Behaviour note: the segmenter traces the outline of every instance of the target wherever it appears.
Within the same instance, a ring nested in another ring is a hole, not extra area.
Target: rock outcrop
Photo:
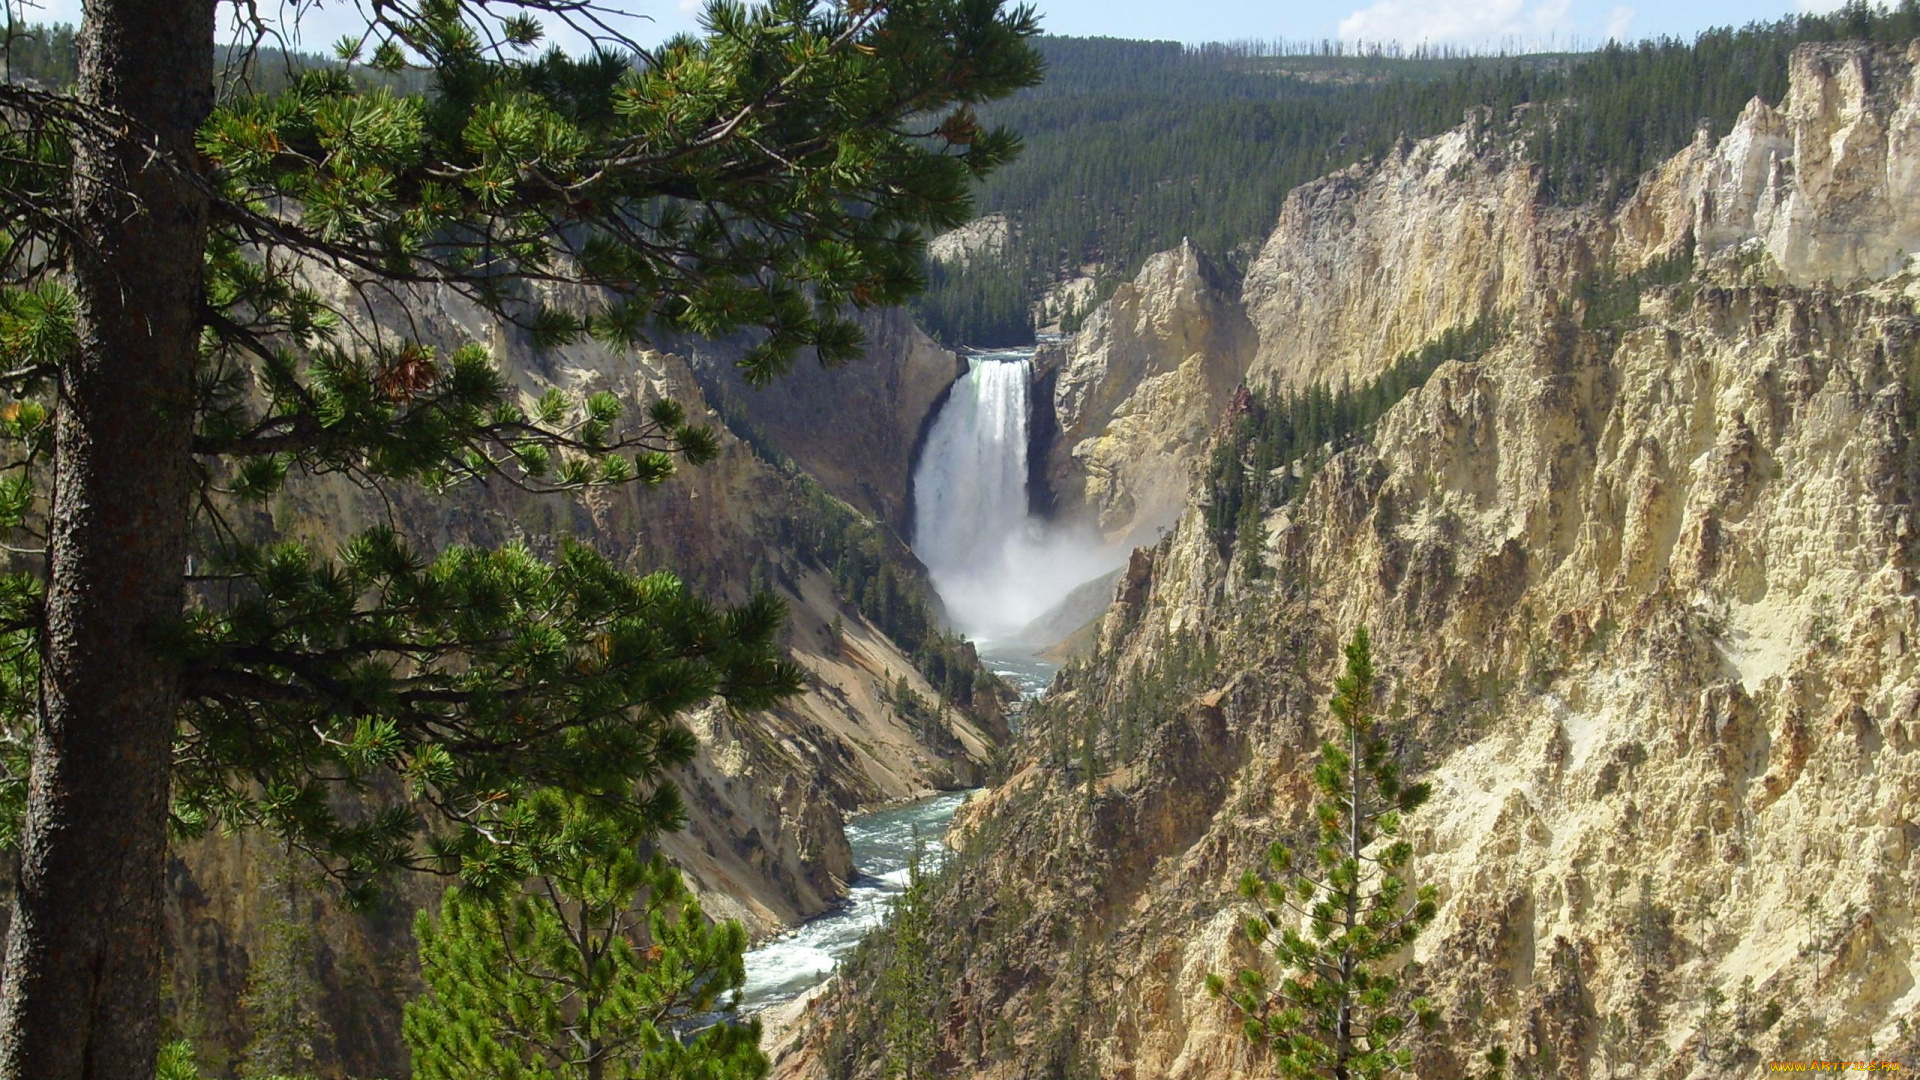
[[[1764,251],[1768,266],[1787,284],[1844,286],[1901,274],[1920,245],[1920,79],[1916,79],[1920,42],[1902,52],[1871,51],[1844,45],[1804,46],[1793,55],[1790,94],[1777,108],[1755,98],[1727,137],[1714,142],[1703,136],[1645,185],[1626,212],[1621,237],[1624,252],[1638,257],[1668,249],[1690,232],[1703,252]]]
[[[1311,836],[1312,770],[1340,642],[1359,623],[1372,629],[1400,753],[1436,794],[1410,822],[1418,881],[1439,887],[1440,914],[1405,960],[1402,978],[1441,1006],[1442,1026],[1415,1041],[1418,1076],[1461,1077],[1488,1043],[1505,1043],[1520,1075],[1575,1078],[1758,1075],[1770,1060],[1916,1060],[1920,991],[1913,928],[1920,888],[1920,617],[1914,508],[1920,489],[1920,286],[1908,183],[1920,160],[1908,130],[1914,55],[1826,45],[1799,50],[1783,108],[1754,104],[1726,139],[1699,142],[1654,173],[1619,211],[1547,211],[1486,119],[1295,193],[1247,282],[1244,307],[1258,341],[1246,378],[1264,387],[1364,381],[1441,330],[1497,315],[1505,334],[1476,360],[1447,362],[1359,438],[1332,448],[1266,521],[1258,557],[1223,550],[1193,498],[1172,534],[1129,564],[1094,653],[1032,710],[1005,781],[965,810],[958,870],[936,888],[945,997],[942,1064],[955,1076],[1228,1079],[1269,1075],[1204,979],[1258,961],[1237,929],[1251,912],[1233,888],[1270,842]],[[854,977],[823,997],[784,1046],[778,1076],[866,1077],[864,980]],[[1679,284],[1636,286],[1623,315],[1590,304],[1594,284],[1693,251],[1694,268]]]
[[[1136,277],[1090,315],[1080,332],[1038,369],[1051,375],[1054,429],[1046,461],[1046,478],[1056,515],[1092,523],[1110,540],[1139,542],[1170,526],[1184,506],[1189,472],[1215,419],[1243,378],[1254,339],[1231,284],[1190,241],[1148,259]]]
[[[1541,208],[1532,171],[1520,157],[1510,126],[1476,109],[1461,126],[1440,136],[1400,147],[1374,166],[1359,165],[1298,188],[1285,200],[1278,224],[1248,270],[1243,292],[1246,310],[1259,338],[1248,381],[1257,386],[1362,385],[1398,356],[1492,311],[1531,311],[1570,273],[1585,269],[1576,216]]]
[[[1543,210],[1508,125],[1476,110],[1457,130],[1394,150],[1383,162],[1344,170],[1293,191],[1241,284],[1227,279],[1190,242],[1154,256],[1063,345],[1044,351],[1036,370],[1052,374],[1057,434],[1048,448],[1046,479],[1056,516],[1091,521],[1109,537],[1146,543],[1168,528],[1185,507],[1194,470],[1236,387],[1362,386],[1400,356],[1443,333],[1499,311],[1536,311],[1559,284],[1593,264],[1592,238],[1582,233],[1577,215]]]
[[[997,212],[983,215],[965,225],[936,237],[929,243],[927,253],[930,259],[952,267],[965,268],[977,260],[996,262],[1004,260],[1015,233],[1013,222],[1006,214]]]

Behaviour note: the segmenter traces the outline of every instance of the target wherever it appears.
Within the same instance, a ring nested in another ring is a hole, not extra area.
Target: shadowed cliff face
[[[1907,184],[1920,152],[1905,136],[1913,71],[1908,56],[1830,45],[1800,51],[1784,108],[1753,107],[1727,140],[1699,143],[1653,174],[1618,213],[1536,211],[1527,179],[1481,122],[1296,193],[1247,284],[1245,310],[1259,343],[1245,371],[1258,386],[1369,379],[1422,340],[1496,312],[1506,332],[1479,360],[1447,363],[1265,516],[1258,577],[1237,550],[1224,557],[1198,506],[1124,572],[1092,662],[1070,669],[1029,716],[1004,784],[970,804],[957,828],[967,852],[935,892],[945,963],[944,1065],[966,1077],[1076,1076],[1226,1080],[1267,1075],[1203,980],[1253,962],[1234,885],[1270,842],[1309,836],[1313,760],[1339,646],[1356,623],[1371,628],[1404,757],[1436,794],[1411,822],[1415,877],[1440,888],[1441,912],[1407,959],[1403,977],[1442,1007],[1442,1027],[1416,1044],[1418,1076],[1456,1078],[1489,1042],[1505,1042],[1523,1076],[1749,1076],[1770,1060],[1916,1058],[1915,896],[1920,896],[1920,607],[1914,566],[1920,277],[1907,268]],[[783,1047],[779,1076],[873,1076],[859,1043],[870,981],[854,978],[828,995]],[[1694,275],[1608,315],[1593,303],[1596,267],[1626,273],[1687,248],[1699,250]]]
[[[870,354],[866,359],[827,369],[803,355],[789,373],[767,388],[748,387],[734,363],[741,350],[738,342],[682,342],[704,384],[735,402],[746,421],[835,495],[869,515],[885,520],[904,536],[910,526],[911,472],[917,445],[946,391],[966,369],[965,360],[926,337],[903,309],[891,309],[860,315]]]
[[[811,676],[804,694],[768,713],[734,717],[715,707],[686,718],[701,744],[695,764],[675,777],[690,810],[687,830],[664,841],[713,917],[740,919],[756,937],[825,910],[844,894],[852,863],[841,822],[848,812],[929,792],[976,784],[1005,727],[995,702],[918,724],[900,716],[887,698],[901,679],[929,702],[940,698],[898,646],[835,592],[830,569],[805,564],[780,543],[810,519],[796,479],[772,469],[739,439],[722,430],[722,453],[706,467],[686,468],[659,489],[600,490],[579,498],[530,495],[505,485],[464,487],[443,498],[397,489],[391,502],[345,482],[301,482],[275,501],[254,524],[328,547],[359,529],[390,520],[430,550],[452,543],[523,543],[538,553],[550,553],[563,535],[584,538],[631,570],[670,568],[717,601],[739,602],[755,581],[785,596],[791,612],[787,649]],[[405,1075],[407,1057],[399,1039],[399,1004],[418,991],[412,913],[436,901],[444,882],[422,877],[401,879],[391,899],[373,912],[347,912],[324,890],[307,889],[268,839],[246,835],[180,844],[170,860],[169,988],[178,1025],[213,1053],[245,1046],[250,1034],[241,1001],[273,920],[287,919],[313,930],[312,957],[299,965],[328,1034],[319,1044],[322,1076]],[[615,353],[587,344],[540,355],[457,298],[436,291],[407,296],[406,307],[358,312],[366,326],[410,325],[425,342],[448,348],[473,339],[488,345],[529,400],[555,386],[573,392],[611,391],[635,412],[659,396],[681,401],[694,421],[720,426],[687,362],[662,352]],[[844,387],[873,387],[842,402],[854,415],[833,416],[797,378],[796,405],[823,410],[830,430],[893,427],[911,435],[938,382],[920,343],[876,333],[868,359],[830,374]],[[840,462],[845,490],[871,492],[883,508],[902,491],[890,471],[861,472],[862,465],[906,464],[877,450]],[[922,573],[897,544],[886,548],[900,581],[917,581]],[[911,415],[886,415],[897,404]]]

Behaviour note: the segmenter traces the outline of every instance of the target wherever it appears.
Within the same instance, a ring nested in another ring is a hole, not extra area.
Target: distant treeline
[[[981,111],[984,120],[1018,129],[1027,141],[1023,158],[989,178],[978,195],[980,211],[1008,213],[1016,227],[1004,259],[974,259],[967,267],[929,267],[929,290],[914,306],[923,326],[950,345],[998,346],[1032,341],[1034,304],[1049,286],[1097,264],[1096,302],[1151,255],[1189,238],[1236,270],[1243,269],[1275,221],[1286,194],[1298,185],[1455,126],[1469,109],[1487,108],[1499,119],[1530,103],[1528,153],[1542,168],[1542,195],[1559,204],[1614,203],[1650,168],[1688,144],[1702,128],[1718,137],[1755,96],[1776,104],[1786,95],[1789,55],[1804,42],[1856,40],[1900,46],[1920,36],[1920,0],[1903,0],[1891,9],[1854,2],[1834,12],[1706,31],[1691,41],[1667,38],[1576,53],[1499,56],[1446,47],[1337,42],[1243,41],[1200,46],[1103,38],[1042,38],[1049,73],[1044,84]],[[71,26],[26,26],[7,42],[6,78],[62,86],[72,80],[77,55]],[[227,59],[228,77],[270,92],[301,68],[336,65],[332,59],[267,49],[250,54],[235,48]],[[418,72],[387,76],[357,68],[360,77],[406,91],[421,91]],[[1072,329],[1089,305],[1044,313]]]
[[[28,82],[57,87],[69,85],[77,70],[77,48],[75,28],[65,25],[29,25],[14,28],[5,41],[5,51],[0,57],[3,61],[6,81],[16,83]]]
[[[954,344],[1006,344],[1030,335],[1016,318],[1051,284],[1093,262],[1107,267],[1103,293],[1151,254],[1187,238],[1240,269],[1275,222],[1286,193],[1300,184],[1459,124],[1467,110],[1483,106],[1502,120],[1523,104],[1548,105],[1528,113],[1530,156],[1543,167],[1543,195],[1556,203],[1613,202],[1629,191],[1643,172],[1688,144],[1702,127],[1718,137],[1755,95],[1777,104],[1786,93],[1789,54],[1804,42],[1854,40],[1900,45],[1920,36],[1920,2],[1905,0],[1892,9],[1854,3],[1828,15],[1802,15],[1703,33],[1693,40],[1662,39],[1580,53],[1493,57],[1424,50],[1293,50],[1291,44],[1240,43],[1194,48],[1173,43],[1074,38],[1043,38],[1048,81],[982,112],[986,120],[1019,129],[1028,147],[1021,160],[989,179],[979,197],[981,212],[1007,212],[1017,227],[1005,260],[937,271],[917,310],[928,330]]]
[[[72,84],[77,75],[78,59],[75,27],[62,24],[25,24],[14,27],[0,51],[0,70],[6,82],[35,84],[62,89]],[[343,66],[333,58],[267,47],[251,49],[230,45],[219,58],[217,78],[221,87],[230,92],[274,93],[285,88],[299,71]],[[425,72],[407,71],[389,74],[356,65],[354,75],[363,85],[389,88],[402,93],[422,93],[428,86]]]

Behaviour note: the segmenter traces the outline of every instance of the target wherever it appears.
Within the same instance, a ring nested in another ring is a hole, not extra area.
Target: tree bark
[[[195,168],[194,135],[212,107],[213,0],[85,0],[77,97],[87,107],[116,115],[111,134],[85,133],[74,139],[73,282],[79,309],[79,354],[60,377],[49,543],[50,576],[37,727],[19,874],[0,987],[0,1079],[20,1080],[151,1080],[157,1046],[161,917],[171,743],[178,703],[178,671],[166,640],[181,618],[193,477],[190,454],[207,201],[179,170]]]

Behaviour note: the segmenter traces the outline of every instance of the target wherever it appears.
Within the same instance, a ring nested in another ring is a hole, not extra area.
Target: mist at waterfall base
[[[980,353],[970,359],[970,370],[956,382],[930,430],[914,473],[914,550],[926,567],[954,628],[982,645],[1021,644],[1045,647],[1053,641],[1022,641],[1022,631],[1062,602],[1073,589],[1118,567],[1126,551],[1104,541],[1091,529],[1053,524],[1030,514],[1027,488],[1030,424],[1031,352]]]

